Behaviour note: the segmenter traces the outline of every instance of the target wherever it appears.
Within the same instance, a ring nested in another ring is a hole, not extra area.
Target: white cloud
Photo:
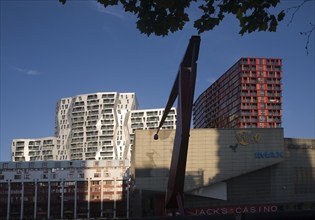
[[[39,75],[40,73],[39,71],[32,69],[25,69],[17,67],[15,67],[15,70],[24,74],[32,76]]]
[[[128,20],[126,16],[126,12],[120,7],[119,6],[115,6],[111,7],[111,6],[105,8],[103,5],[97,2],[93,2],[97,10],[98,11],[105,14],[113,16],[122,20]]]
[[[34,70],[29,70],[25,73],[27,73],[27,75],[37,75],[40,73],[38,71]]]

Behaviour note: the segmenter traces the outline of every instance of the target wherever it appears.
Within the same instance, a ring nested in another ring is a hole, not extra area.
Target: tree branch
[[[308,31],[302,32],[299,33],[302,35],[308,36],[307,37],[307,41],[305,47],[307,54],[308,56],[309,52],[308,47],[310,40],[310,38],[313,33],[315,29],[315,25],[311,23],[309,24],[313,27]]]
[[[286,25],[288,26],[292,23],[296,13],[297,13],[297,10],[298,12],[300,8],[307,2],[312,1],[310,0],[304,0],[303,2],[296,6],[291,7],[286,9],[286,13],[288,13],[292,10],[294,10],[294,12],[293,12],[290,20],[288,24]]]

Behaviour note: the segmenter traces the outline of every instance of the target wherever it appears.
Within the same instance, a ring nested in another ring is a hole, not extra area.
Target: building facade
[[[266,215],[264,219],[269,219],[268,217],[297,213],[298,216],[305,212],[311,212],[314,217],[315,211],[315,139],[307,139],[283,138],[283,128],[269,128],[267,129],[192,129],[190,133],[184,188],[184,207],[187,214],[218,217],[225,216],[229,219],[233,219],[237,216],[248,215],[246,219],[255,219],[256,215]],[[138,205],[132,209],[136,217],[153,216],[164,216],[168,214],[165,210],[165,193],[167,186],[175,130],[164,130],[159,133],[159,140],[153,140],[154,131],[136,131],[134,158],[131,165],[131,176],[135,181],[136,189],[131,197],[135,200],[130,203]]]
[[[129,169],[130,165],[128,160],[92,161],[47,161],[25,162],[0,162],[0,219],[68,219],[91,218],[124,218],[129,217]]]
[[[11,146],[12,152],[12,161],[58,160],[95,160],[130,159],[135,130],[140,129],[156,129],[165,109],[153,109],[137,110],[136,97],[134,93],[103,92],[99,93],[85,94],[61,99],[56,106],[55,137],[31,139],[14,139]],[[176,129],[176,109],[172,108],[162,128],[162,129]]]
[[[193,122],[194,128],[277,128],[281,127],[282,119],[282,60],[277,58],[241,58],[227,71],[198,97],[194,104],[193,113]]]
[[[59,138],[53,137],[45,137],[47,138],[24,139],[16,139],[12,140],[11,148],[12,156],[12,161],[26,161],[47,160],[65,160],[69,159],[64,146],[61,147]]]
[[[58,102],[56,107],[55,136],[59,138],[61,143],[68,151],[69,159],[74,160],[93,160],[126,159],[126,154],[125,150],[129,150],[130,140],[130,131],[127,126],[129,115],[131,110],[137,109],[135,93],[123,93],[111,92],[109,93],[98,93],[79,95],[72,97],[62,99]]]

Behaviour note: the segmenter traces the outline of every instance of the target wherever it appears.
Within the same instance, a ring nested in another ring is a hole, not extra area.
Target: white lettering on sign
[[[248,205],[250,206],[221,207],[211,208],[207,208],[187,209],[185,210],[188,215],[217,215],[236,214],[246,214],[265,213],[273,213],[278,211],[278,207],[275,205],[254,205],[252,206]]]
[[[255,158],[283,158],[284,156],[284,152],[256,152],[255,154]]]

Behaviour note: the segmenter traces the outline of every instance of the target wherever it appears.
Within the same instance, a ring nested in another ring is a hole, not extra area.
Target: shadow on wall
[[[165,210],[165,197],[168,180],[168,177],[170,170],[166,168],[148,168],[144,169],[136,169],[135,173],[136,179],[136,184],[132,187],[130,199],[130,209],[132,212],[131,217],[147,217],[166,216],[167,214]],[[203,185],[203,170],[196,171],[187,173],[185,178],[193,182],[195,186]]]

